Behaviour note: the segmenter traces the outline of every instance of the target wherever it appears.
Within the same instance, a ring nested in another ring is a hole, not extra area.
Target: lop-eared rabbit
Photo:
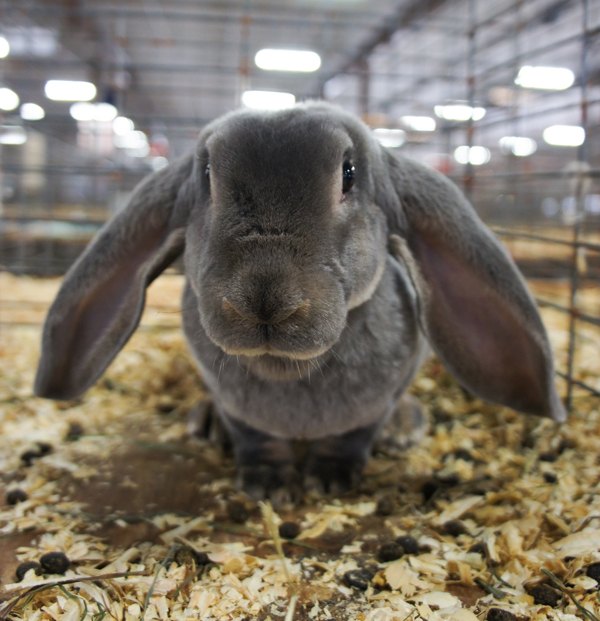
[[[145,288],[181,254],[187,280],[182,304],[185,335],[218,414],[232,440],[240,486],[254,497],[289,498],[300,480],[337,494],[357,484],[378,430],[392,414],[430,346],[462,385],[486,400],[563,422],[566,414],[555,390],[551,349],[536,306],[516,266],[458,189],[443,175],[381,147],[366,126],[355,117],[325,103],[311,102],[280,112],[235,111],[216,120],[201,132],[196,151],[148,177],[136,188],[127,206],[110,220],[68,272],[45,322],[35,394],[54,399],[71,399],[81,394],[97,380],[137,327],[145,302]],[[294,462],[296,441],[303,441],[305,450],[301,465]]]

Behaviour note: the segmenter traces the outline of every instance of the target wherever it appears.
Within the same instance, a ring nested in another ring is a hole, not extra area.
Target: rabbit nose
[[[310,302],[307,298],[299,301],[289,301],[284,304],[269,303],[268,300],[263,300],[259,303],[251,305],[238,301],[233,301],[229,298],[223,295],[222,302],[222,308],[227,316],[237,319],[241,319],[254,325],[276,325],[282,323],[295,315],[302,317],[306,316],[310,306]]]

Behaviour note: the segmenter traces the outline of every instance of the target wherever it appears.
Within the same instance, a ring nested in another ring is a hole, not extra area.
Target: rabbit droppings
[[[536,306],[516,266],[458,189],[445,176],[382,147],[360,120],[329,104],[313,102],[276,112],[239,110],[217,119],[202,131],[195,152],[150,175],[135,190],[127,206],[109,221],[67,274],[45,322],[35,394],[54,399],[69,399],[81,394],[97,380],[137,327],[144,304],[146,286],[182,254],[187,278],[183,302],[184,332],[218,414],[232,439],[240,487],[255,497],[290,499],[301,482],[337,494],[357,484],[377,433],[390,415],[431,347],[463,386],[485,399],[525,412],[563,421],[567,416],[555,390],[551,349]],[[295,463],[292,441],[307,443],[301,466]]]

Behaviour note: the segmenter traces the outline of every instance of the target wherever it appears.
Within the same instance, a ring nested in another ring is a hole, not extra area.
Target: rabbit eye
[[[204,172],[204,173],[207,178],[210,174],[210,172],[211,166],[210,168],[210,163],[207,163],[205,167]]]
[[[354,165],[351,161],[347,160],[343,162],[342,181],[342,190],[343,194],[348,193],[354,185],[355,177],[355,172],[356,170]]]

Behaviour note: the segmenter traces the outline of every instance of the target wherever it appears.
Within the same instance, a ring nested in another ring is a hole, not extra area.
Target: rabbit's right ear
[[[56,399],[70,399],[79,395],[92,385],[124,345],[137,326],[144,306],[146,286],[182,252],[184,247],[184,231],[191,205],[194,201],[193,176],[194,158],[190,155],[153,174],[138,185],[126,207],[108,222],[68,272],[50,309],[44,326],[41,357],[33,390],[38,396]]]
[[[455,185],[442,175],[413,161],[385,152],[387,174],[381,174],[380,205],[387,216],[391,234],[390,252],[408,268],[418,296],[421,326],[435,351],[464,386],[485,399],[525,412],[546,416],[558,421],[566,420],[566,412],[555,390],[552,351],[535,303],[513,261],[488,228],[483,225],[475,211]]]

